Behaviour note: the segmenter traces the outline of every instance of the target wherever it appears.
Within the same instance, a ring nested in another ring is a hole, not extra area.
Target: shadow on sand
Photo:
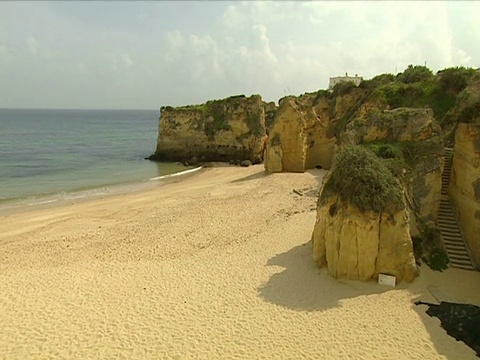
[[[326,268],[318,269],[312,258],[312,243],[310,241],[286,252],[275,256],[268,261],[267,266],[279,266],[286,269],[282,272],[275,274],[258,290],[261,297],[269,302],[292,309],[302,311],[320,311],[339,306],[341,300],[369,294],[380,293],[395,289],[380,286],[374,282],[364,283],[356,281],[338,280],[328,275]]]
[[[411,293],[416,295],[412,304],[412,308],[418,315],[430,335],[431,340],[439,354],[443,355],[447,359],[470,358],[467,351],[460,349],[466,353],[459,354],[458,347],[452,347],[450,342],[445,340],[448,335],[471,349],[470,353],[471,359],[480,358],[480,302],[469,302],[462,298],[462,294],[453,291],[452,281],[461,282],[466,289],[478,288],[478,277],[468,270],[454,269],[449,269],[443,273],[438,273],[428,270],[424,280],[427,285],[422,294]],[[441,279],[442,283],[437,283]]]
[[[242,182],[252,180],[263,178],[268,176],[272,174],[265,172],[267,171],[262,170],[254,174],[241,178],[237,179],[232,181],[232,183],[238,182]]]

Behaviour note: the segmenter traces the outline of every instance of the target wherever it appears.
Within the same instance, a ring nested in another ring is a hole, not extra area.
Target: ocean
[[[155,152],[158,130],[158,121],[159,111],[153,110],[44,110],[0,109],[0,207],[23,206],[107,194],[141,183],[146,184],[186,170],[184,165],[172,163],[157,163],[144,159]]]

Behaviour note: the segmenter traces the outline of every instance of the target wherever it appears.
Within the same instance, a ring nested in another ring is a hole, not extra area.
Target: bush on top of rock
[[[334,167],[322,193],[322,197],[327,198],[332,195],[336,194],[343,200],[356,206],[360,211],[365,212],[371,210],[378,213],[383,211],[396,210],[400,209],[403,205],[402,195],[399,183],[382,159],[378,158],[373,151],[361,146],[347,146],[336,158]]]

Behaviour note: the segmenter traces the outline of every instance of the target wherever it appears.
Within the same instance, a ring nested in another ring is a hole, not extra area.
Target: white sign
[[[395,287],[396,285],[396,278],[397,277],[384,274],[379,274],[378,279],[378,284],[390,286]]]

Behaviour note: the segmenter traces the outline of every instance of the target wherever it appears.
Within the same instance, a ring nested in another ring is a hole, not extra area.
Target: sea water
[[[187,169],[183,165],[172,163],[157,163],[144,159],[155,152],[158,130],[158,120],[159,112],[155,110],[40,110],[0,109],[0,206],[13,203],[31,204],[55,201],[59,199],[84,197],[108,193],[116,186],[145,182],[161,179],[167,175],[181,172]]]

